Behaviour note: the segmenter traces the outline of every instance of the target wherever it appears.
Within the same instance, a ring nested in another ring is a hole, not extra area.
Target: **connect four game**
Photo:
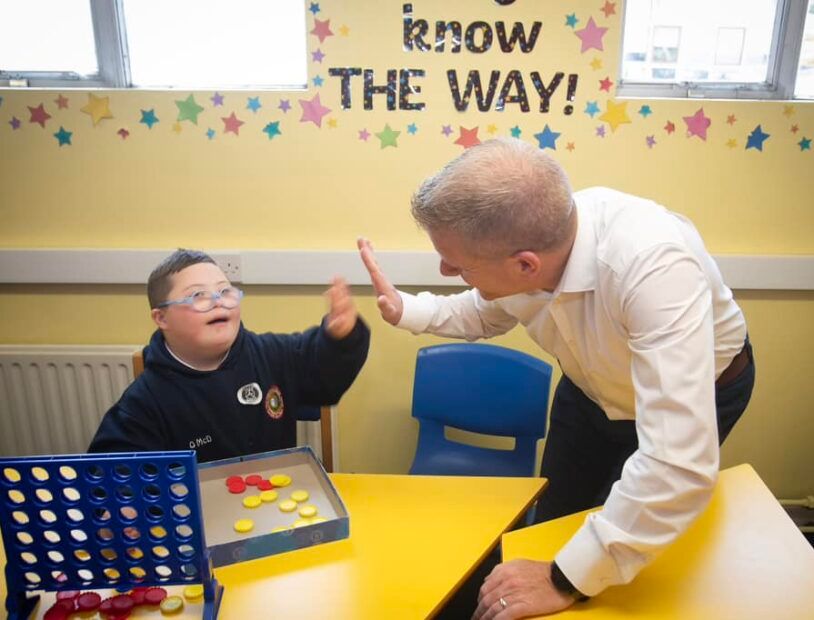
[[[66,592],[84,589],[114,588],[123,592],[135,587],[189,584],[203,584],[204,618],[216,618],[224,590],[213,577],[210,555],[205,540],[195,451],[164,452],[38,457],[0,459],[0,521],[7,560],[5,575],[8,593],[6,603],[9,619],[27,619],[37,604],[36,591]]]

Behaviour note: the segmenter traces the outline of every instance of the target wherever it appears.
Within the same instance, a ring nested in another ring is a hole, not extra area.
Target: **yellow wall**
[[[811,103],[690,100],[629,100],[626,111],[631,122],[613,130],[600,117],[616,99],[599,90],[600,78],[618,79],[620,15],[603,16],[595,0],[536,3],[519,1],[505,8],[490,0],[413,1],[414,19],[471,21],[544,22],[534,52],[503,54],[495,44],[486,54],[403,51],[401,2],[326,1],[316,18],[329,21],[334,35],[321,43],[310,34],[311,50],[322,49],[327,58],[309,65],[311,76],[320,75],[326,82],[305,92],[226,92],[223,107],[213,107],[211,92],[192,92],[203,109],[196,122],[179,121],[176,103],[192,93],[101,91],[113,117],[94,123],[81,109],[90,100],[88,91],[0,91],[0,248],[167,248],[181,245],[206,248],[351,249],[358,234],[368,235],[381,249],[429,249],[430,245],[408,216],[409,195],[423,177],[459,153],[459,127],[478,129],[480,139],[506,135],[517,125],[531,144],[546,125],[561,134],[552,153],[567,168],[575,188],[601,184],[651,197],[694,219],[713,253],[814,254],[814,212],[811,208],[812,151],[800,149],[799,140],[814,137],[814,107]],[[758,357],[758,381],[752,406],[724,449],[724,464],[750,461],[778,495],[801,495],[814,491],[807,443],[814,439],[812,364],[814,297],[811,292],[739,292]],[[404,472],[409,465],[417,429],[409,415],[414,351],[438,339],[414,337],[381,324],[369,287],[354,290],[374,333],[369,363],[341,405],[342,467],[349,471]],[[0,343],[141,343],[152,329],[141,287],[0,285]],[[295,330],[318,321],[324,306],[320,291],[310,287],[257,287],[249,287],[243,315],[251,330]],[[466,113],[454,110],[445,75],[454,67],[462,80],[468,70],[521,70],[532,110],[525,114],[509,103],[504,111],[478,112],[473,98]],[[378,85],[384,83],[387,68],[423,68],[427,77],[412,79],[422,90],[410,100],[427,104],[423,111],[387,111],[383,95],[374,96],[374,110],[362,108],[361,76],[352,80],[352,108],[341,109],[339,78],[328,76],[328,67],[374,68]],[[565,83],[554,93],[550,113],[538,112],[539,99],[528,76],[537,70],[547,81],[556,70],[579,75],[574,114],[564,115]],[[580,53],[580,41],[564,21],[571,12],[579,17],[578,30],[591,18],[607,29],[602,49]],[[317,93],[330,111],[320,126],[301,121],[300,99],[311,100]],[[687,135],[683,119],[701,108],[711,121],[706,140]],[[358,131],[381,132],[386,124],[400,133],[396,147],[382,148],[376,135],[359,141]],[[496,342],[540,354],[519,330]],[[761,151],[744,147],[757,124],[769,135]],[[44,128],[30,121],[29,109],[42,103],[51,117]],[[244,123],[238,135],[224,133],[222,118],[234,112]],[[153,110],[160,121],[151,129],[139,122],[142,110]],[[62,127],[72,132],[71,144],[60,147],[54,135]],[[248,96],[258,96],[263,106],[256,114],[245,108]],[[269,139],[262,128],[278,121],[281,134]],[[583,110],[594,100],[601,110],[593,119]],[[287,114],[277,108],[284,98],[293,106]],[[61,93],[69,106],[60,110],[54,101]],[[644,104],[653,110],[647,118],[637,112]],[[443,124],[453,128],[450,138],[440,133]],[[22,121],[18,131],[11,128],[12,116]],[[657,144],[649,149],[645,140],[652,134]],[[676,125],[673,134],[663,129],[669,121]],[[607,137],[595,135],[601,125]]]

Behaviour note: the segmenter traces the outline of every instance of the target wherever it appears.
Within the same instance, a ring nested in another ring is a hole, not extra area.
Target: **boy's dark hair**
[[[147,286],[147,294],[151,309],[155,309],[159,304],[165,301],[172,287],[171,276],[192,265],[200,263],[216,263],[209,255],[201,251],[179,248],[155,267],[148,279]]]

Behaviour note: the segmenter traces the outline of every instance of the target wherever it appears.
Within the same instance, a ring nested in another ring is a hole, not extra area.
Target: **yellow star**
[[[497,132],[497,126],[493,124],[491,124],[487,126],[487,131],[489,134],[493,134]]]
[[[607,100],[607,110],[599,119],[608,123],[613,133],[620,124],[632,123],[626,111],[627,102],[616,104],[611,100]]]
[[[346,37],[349,35],[350,29],[346,25],[342,25],[341,27],[340,25],[339,31],[340,35]]]
[[[182,127],[180,123],[181,122],[175,122],[172,127],[172,131],[179,135],[182,131]]]
[[[88,95],[89,99],[87,104],[81,108],[81,111],[92,116],[93,126],[96,126],[102,119],[109,118],[114,118],[109,108],[109,97],[97,97],[89,92]]]
[[[598,70],[602,68],[603,64],[600,58],[596,57],[594,57],[590,64],[590,65],[594,70]]]
[[[784,106],[784,110],[783,112],[784,116],[789,117],[793,116],[795,112],[795,109],[793,105],[786,105]]]
[[[737,147],[737,142],[735,139],[731,138],[727,140],[726,145],[728,148],[732,149]]]
[[[337,120],[333,118],[329,118],[327,121],[328,127],[332,128],[336,128],[337,126]]]

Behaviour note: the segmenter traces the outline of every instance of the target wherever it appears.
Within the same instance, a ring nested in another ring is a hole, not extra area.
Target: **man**
[[[521,560],[497,566],[480,589],[476,618],[515,618],[560,611],[582,597],[597,595],[608,586],[629,582],[655,555],[678,537],[705,508],[717,479],[720,445],[747,405],[755,377],[744,317],[691,222],[650,201],[600,187],[573,193],[562,167],[540,150],[518,140],[492,140],[470,149],[422,184],[412,200],[412,214],[427,232],[441,258],[441,274],[461,277],[473,288],[456,296],[408,295],[397,291],[378,267],[369,241],[359,239],[360,254],[371,276],[381,314],[391,324],[411,331],[472,340],[504,334],[520,322],[533,340],[557,359],[564,373],[554,397],[541,475],[550,480],[538,506],[538,520],[546,520],[605,503],[604,509],[592,515],[550,563]]]

